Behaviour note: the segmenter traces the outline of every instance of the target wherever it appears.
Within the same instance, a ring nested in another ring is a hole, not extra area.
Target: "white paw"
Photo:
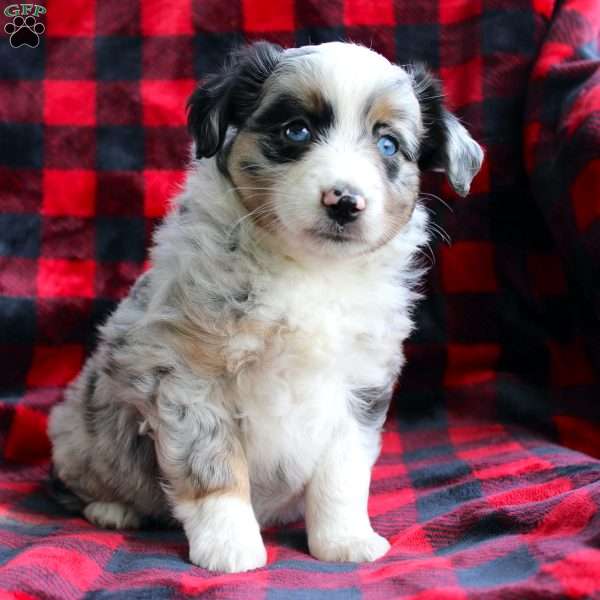
[[[266,550],[258,529],[255,535],[248,537],[237,536],[233,539],[229,539],[225,536],[217,538],[207,537],[201,537],[190,544],[190,562],[212,571],[223,571],[231,573],[242,572],[259,568],[265,565],[267,560]]]
[[[266,551],[251,504],[247,501],[234,496],[221,495],[207,498],[198,502],[175,504],[176,515],[183,523],[190,546],[189,554],[191,562],[206,569],[233,573],[246,571],[264,566],[267,559]]]
[[[141,523],[141,519],[138,513],[132,508],[124,504],[116,502],[92,502],[86,506],[83,512],[87,520],[94,524],[104,528],[118,529],[127,528],[139,528]]]
[[[390,548],[389,542],[384,538],[373,531],[368,534],[354,537],[318,535],[314,536],[309,536],[309,547],[311,555],[320,560],[335,562],[371,562],[385,555]]]

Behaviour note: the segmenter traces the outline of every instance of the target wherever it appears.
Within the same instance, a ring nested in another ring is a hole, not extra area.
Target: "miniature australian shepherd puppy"
[[[262,41],[235,53],[223,71],[207,80],[189,100],[189,126],[196,142],[185,185],[155,236],[151,269],[140,277],[101,330],[99,346],[50,418],[55,484],[77,501],[87,520],[104,527],[137,527],[148,518],[179,520],[189,540],[190,561],[207,569],[239,572],[264,566],[266,554],[260,527],[305,518],[310,553],[326,561],[372,561],[385,554],[390,544],[372,529],[367,512],[370,472],[380,449],[380,435],[394,384],[404,361],[402,344],[412,329],[411,310],[418,295],[414,288],[422,272],[413,260],[427,240],[427,213],[418,200],[420,171],[428,169],[444,170],[454,190],[465,196],[482,162],[483,152],[455,117],[444,108],[438,83],[422,68],[402,68],[364,47],[339,42],[286,50]]]

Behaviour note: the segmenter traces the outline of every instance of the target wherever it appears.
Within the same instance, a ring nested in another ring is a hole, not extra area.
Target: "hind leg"
[[[86,506],[83,512],[87,520],[94,524],[104,528],[116,529],[131,528],[139,528],[141,525],[141,517],[134,509],[127,505],[117,502],[103,502],[97,501],[91,503]]]

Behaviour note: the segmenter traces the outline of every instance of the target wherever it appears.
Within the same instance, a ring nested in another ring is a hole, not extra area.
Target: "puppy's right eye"
[[[285,127],[283,132],[285,137],[290,141],[296,143],[306,143],[310,141],[312,136],[310,131],[308,127],[304,121],[298,120],[289,124]]]

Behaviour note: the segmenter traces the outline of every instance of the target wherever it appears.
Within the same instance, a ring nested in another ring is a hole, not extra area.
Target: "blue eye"
[[[303,121],[295,121],[290,124],[284,129],[284,134],[287,139],[295,143],[305,143],[311,140],[311,132]]]
[[[396,139],[389,135],[385,135],[380,137],[377,143],[377,146],[381,154],[385,156],[392,156],[396,154],[398,150],[398,143]]]

